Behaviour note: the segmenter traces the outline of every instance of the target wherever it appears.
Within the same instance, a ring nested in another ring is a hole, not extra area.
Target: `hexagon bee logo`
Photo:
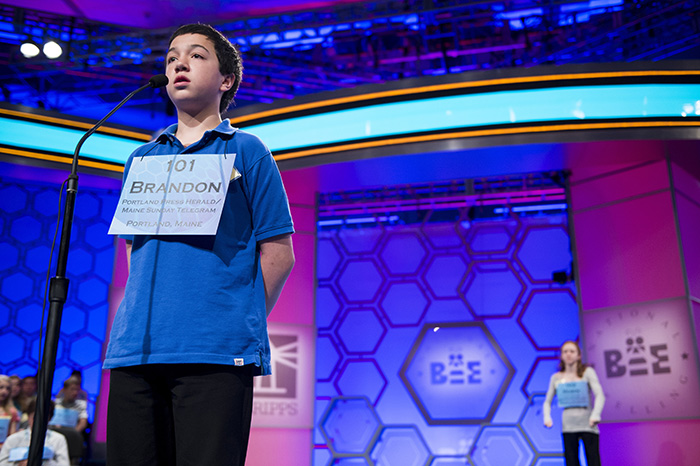
[[[468,323],[426,324],[417,338],[400,371],[400,377],[429,425],[454,424],[477,424],[490,422],[514,374],[514,368],[503,351],[484,324],[480,322]]]

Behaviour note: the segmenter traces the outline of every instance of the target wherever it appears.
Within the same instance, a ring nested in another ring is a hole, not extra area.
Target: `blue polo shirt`
[[[138,235],[131,237],[132,243],[130,273],[125,289],[125,294],[114,319],[104,363],[105,369],[144,364],[204,363],[232,365],[254,364],[262,375],[270,374],[270,352],[267,328],[264,285],[257,242],[275,236],[294,232],[287,198],[277,166],[268,148],[255,136],[232,127],[226,119],[216,128],[205,133],[200,141],[186,148],[174,137],[178,125],[169,126],[154,142],[143,145],[132,154],[125,165],[124,180],[135,157],[189,153],[211,153],[236,154],[234,167],[243,175],[230,183],[219,227],[215,235],[183,236],[164,235],[160,236]]]

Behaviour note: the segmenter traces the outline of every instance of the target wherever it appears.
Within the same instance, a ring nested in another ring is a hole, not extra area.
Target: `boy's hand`
[[[545,427],[550,428],[553,426],[553,421],[550,419],[546,420],[544,422]]]

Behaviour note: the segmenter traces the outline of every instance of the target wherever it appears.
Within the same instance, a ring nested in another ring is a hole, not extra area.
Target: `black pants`
[[[580,466],[579,457],[579,438],[583,441],[586,460],[588,466],[601,466],[599,450],[599,435],[591,432],[576,432],[574,433],[563,433],[564,452],[565,462],[566,466]]]
[[[191,466],[209,465],[244,466],[251,423],[253,390],[253,371],[251,366],[240,367],[221,365],[195,364],[151,364],[115,369],[111,371],[107,427],[107,463],[111,466]]]

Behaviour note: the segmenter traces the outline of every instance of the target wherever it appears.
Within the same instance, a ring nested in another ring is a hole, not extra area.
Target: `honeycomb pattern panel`
[[[329,327],[333,324],[341,309],[342,309],[340,301],[335,291],[330,287],[318,287],[316,290],[316,306],[318,310],[317,326],[320,328],[325,328]]]
[[[354,303],[373,302],[378,295],[383,282],[383,278],[376,265],[373,260],[357,260],[348,263],[340,273],[340,276],[337,282],[339,288],[347,301]]]
[[[512,241],[512,237],[507,226],[502,224],[490,223],[483,225],[479,225],[472,229],[469,237],[468,246],[471,253],[476,255],[503,252],[506,252]]]
[[[390,274],[401,275],[412,275],[417,272],[426,256],[427,252],[418,235],[410,233],[398,233],[394,231],[389,237],[380,254],[380,258]]]
[[[381,306],[391,325],[395,327],[404,326],[417,326],[423,319],[424,315],[427,310],[429,301],[425,295],[425,293],[417,282],[400,282],[390,284],[381,302]]]
[[[384,233],[382,228],[372,226],[364,228],[348,229],[341,230],[338,235],[339,242],[346,251],[351,254],[357,254],[370,253],[376,250]]]
[[[559,361],[557,357],[546,356],[537,358],[535,362],[532,366],[527,376],[522,388],[522,392],[528,397],[535,393],[544,392],[548,391],[549,382],[552,374],[558,371]]]
[[[386,328],[373,309],[355,309],[347,312],[342,319],[338,326],[337,333],[344,348],[350,354],[373,353],[377,348],[383,337],[386,332]]]
[[[505,260],[496,261],[476,261],[472,263],[468,279],[464,291],[464,297],[473,310],[474,314],[479,317],[506,317],[512,315],[515,308],[519,303],[526,289],[524,282],[510,262]]]
[[[430,453],[426,445],[419,432],[415,426],[387,426],[381,432],[369,457],[374,461],[376,465],[389,466],[421,466],[425,464],[430,457]]]
[[[316,287],[317,355],[316,403],[318,415],[314,432],[314,465],[359,464],[411,464],[416,457],[422,465],[532,464],[543,459],[561,461],[561,442],[548,444],[541,436],[541,412],[530,406],[530,397],[544,393],[551,374],[556,371],[558,338],[576,338],[579,323],[573,285],[552,282],[551,273],[571,264],[566,216],[560,212],[493,219],[471,219],[466,208],[413,212],[406,221],[382,225],[374,223],[327,226],[319,224]],[[337,413],[339,400],[358,400],[355,405],[372,426],[368,428],[354,415]],[[384,434],[397,428],[416,433],[400,438],[401,449],[382,442]],[[553,238],[546,254],[558,259],[539,257],[531,251]],[[556,320],[548,318],[547,308],[565,308]],[[363,440],[355,445],[348,435],[355,428]],[[556,433],[556,428],[543,433]]]
[[[483,428],[472,451],[471,456],[476,466],[506,465],[519,466],[529,466],[535,457],[535,454],[517,426],[503,426],[491,425]]]
[[[323,262],[317,264],[316,274],[319,279],[329,279],[337,270],[342,258],[338,250],[333,241],[329,239],[325,240],[319,240],[317,243],[317,254],[325,258]]]
[[[551,280],[553,271],[569,270],[571,263],[571,257],[567,252],[569,248],[569,236],[563,228],[553,228],[539,227],[530,229],[526,233],[524,239],[516,254],[516,259],[523,265],[523,269],[533,282],[546,282]]]
[[[5,305],[4,304],[0,304],[0,327],[4,327],[8,324],[10,316],[10,312],[9,308]]]
[[[542,394],[538,394],[530,397],[528,404],[521,418],[520,424],[523,430],[532,443],[538,453],[560,453],[562,446],[562,439],[561,435],[562,423],[562,410],[557,406],[556,402],[551,405],[551,413],[553,424],[553,428],[546,428],[543,423],[543,404],[546,396]]]
[[[344,454],[364,454],[368,449],[381,424],[373,408],[366,398],[348,398],[336,398],[329,406],[320,423],[321,431],[333,452]]]
[[[374,360],[348,360],[341,370],[336,382],[336,386],[340,394],[348,394],[363,393],[370,401],[374,405],[380,397],[386,386],[387,382],[386,378],[377,364]]]
[[[332,376],[338,366],[341,359],[341,354],[335,343],[330,336],[322,336],[317,339],[316,344],[316,379],[319,380],[328,381]]]
[[[462,457],[435,457],[429,466],[467,466],[472,464],[466,456]]]
[[[59,186],[40,181],[41,173],[34,174],[27,168],[29,175],[25,180],[0,176],[0,348],[0,373],[24,376],[36,373],[43,343],[40,339],[42,308],[50,250],[56,227],[59,203]],[[101,188],[95,186],[80,187],[76,199],[71,245],[67,264],[67,277],[70,281],[67,300],[63,312],[53,388],[54,395],[73,370],[81,370],[83,374],[83,388],[88,394],[89,412],[92,416],[101,381],[101,352],[106,330],[109,285],[111,281],[114,256],[114,240],[107,232],[118,198],[118,190]],[[50,275],[54,277],[57,253],[54,249]]]
[[[524,305],[524,310],[520,319],[520,323],[532,340],[535,347],[543,349],[549,348],[557,350],[565,340],[577,340],[579,335],[578,308],[573,292],[569,289],[559,289],[557,290],[538,290],[529,297]],[[557,322],[557,325],[552,325],[552,322]]]
[[[363,457],[344,457],[336,460],[332,463],[335,466],[371,466],[371,464],[367,458]]]
[[[454,222],[443,222],[437,223],[427,224],[423,226],[422,230],[425,237],[431,246],[436,249],[447,249],[458,248],[463,245],[463,240],[461,236],[458,232],[458,228]]]
[[[325,449],[314,449],[312,452],[312,466],[328,466],[333,464],[333,457],[329,450]]]
[[[441,255],[434,257],[428,265],[424,277],[429,289],[436,298],[457,298],[459,295],[458,291],[461,283],[464,279],[468,266],[463,257],[454,255]]]
[[[19,253],[18,249],[14,245],[3,242],[4,243],[0,243],[0,257],[4,258],[0,263],[0,272],[6,270],[16,267],[19,257]]]
[[[565,461],[563,457],[540,457],[535,461],[534,466],[565,466]],[[583,461],[581,464],[585,464]]]

